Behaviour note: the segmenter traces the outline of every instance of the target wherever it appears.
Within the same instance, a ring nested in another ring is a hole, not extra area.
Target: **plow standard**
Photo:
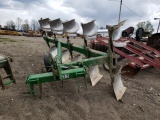
[[[126,88],[123,84],[121,78],[121,71],[122,67],[118,67],[116,57],[113,48],[112,37],[116,36],[116,33],[119,27],[123,25],[124,21],[114,26],[108,26],[109,34],[110,38],[109,39],[109,48],[107,52],[102,52],[94,50],[89,48],[87,44],[87,41],[97,37],[96,36],[97,31],[97,27],[94,22],[94,21],[89,22],[85,24],[81,24],[83,32],[84,44],[83,46],[79,46],[71,43],[69,38],[76,36],[76,33],[80,27],[74,19],[63,23],[60,19],[53,20],[49,20],[47,17],[47,19],[43,19],[39,20],[40,25],[41,25],[43,37],[49,47],[49,52],[46,52],[44,58],[45,67],[47,71],[46,73],[37,74],[29,75],[25,82],[30,86],[30,91],[33,95],[35,92],[34,85],[37,84],[39,85],[39,89],[41,94],[42,94],[42,83],[49,82],[58,81],[62,81],[62,85],[63,84],[63,80],[68,80],[72,78],[76,78],[83,77],[85,85],[86,85],[86,78],[87,74],[89,74],[92,86],[96,85],[96,83],[104,76],[99,73],[99,69],[98,65],[103,64],[107,64],[109,68],[111,81],[111,86],[113,86],[113,90],[118,101],[119,100],[121,99],[126,90]],[[58,35],[61,35],[65,33],[67,36],[67,42],[62,41],[57,38]],[[80,55],[75,58],[73,56],[73,52],[76,52],[80,54]],[[82,55],[86,57],[82,59]]]

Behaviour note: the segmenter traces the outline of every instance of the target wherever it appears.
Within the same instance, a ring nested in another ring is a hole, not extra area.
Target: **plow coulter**
[[[125,92],[126,91],[126,87],[124,87],[121,77],[121,70],[122,68],[117,67],[117,62],[113,48],[112,37],[115,37],[114,36],[117,31],[119,27],[123,25],[124,21],[114,26],[108,26],[109,34],[110,36],[108,44],[109,45],[108,52],[102,52],[89,48],[87,42],[88,40],[95,39],[97,32],[97,27],[93,19],[93,21],[83,24],[81,24],[83,32],[84,44],[83,46],[76,45],[70,42],[70,38],[76,36],[76,33],[80,27],[74,19],[66,22],[62,22],[60,19],[52,20],[48,19],[40,19],[39,22],[41,26],[42,30],[43,37],[47,44],[49,48],[49,51],[45,53],[44,59],[45,67],[47,71],[46,73],[36,74],[31,74],[27,77],[26,82],[29,85],[30,89],[30,93],[35,94],[34,85],[38,83],[41,94],[42,94],[42,83],[48,82],[59,81],[68,80],[72,78],[77,78],[81,77],[84,78],[85,84],[86,86],[86,78],[87,74],[89,75],[91,82],[92,86],[95,86],[98,82],[98,81],[104,76],[100,74],[98,65],[104,64],[108,65],[110,73],[111,83],[111,87],[112,85],[117,100],[120,100]],[[62,34],[66,34],[67,42],[58,39],[57,36]],[[75,57],[77,58],[74,58],[73,52],[74,52],[81,54]],[[85,58],[81,57],[85,55]]]

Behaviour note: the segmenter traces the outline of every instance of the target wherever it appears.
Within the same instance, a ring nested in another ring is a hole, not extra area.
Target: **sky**
[[[50,18],[51,20],[59,18],[63,21],[73,19],[75,19],[79,24],[88,22],[92,20],[96,20],[96,23],[98,27],[102,26],[104,27],[107,25],[114,25],[118,23],[118,18],[120,5],[120,1],[118,0],[0,0],[0,25],[4,26],[8,20],[12,20],[16,21],[16,18],[19,17],[23,19],[23,20],[27,19],[30,21],[33,19],[38,21],[41,18]],[[152,23],[155,30],[154,31],[156,32],[158,25],[159,20],[154,20],[154,18],[160,18],[160,0],[123,0],[122,2],[121,21],[123,20],[127,20],[128,21],[124,24],[123,28],[126,28],[131,26],[135,27],[138,22],[146,21],[150,21]]]

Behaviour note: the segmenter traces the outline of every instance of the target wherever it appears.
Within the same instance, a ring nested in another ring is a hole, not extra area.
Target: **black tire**
[[[97,42],[95,45],[95,50],[98,50],[99,44]]]
[[[102,45],[102,52],[106,52],[106,46],[104,45]]]
[[[97,48],[98,51],[101,51],[101,44],[98,43]]]
[[[51,65],[49,59],[49,52],[46,52],[44,55],[44,59],[43,59],[45,67],[47,72],[51,72],[52,70],[51,69]]]
[[[99,51],[103,51],[103,47],[100,43],[99,46]]]
[[[95,49],[95,43],[92,43],[92,49]]]

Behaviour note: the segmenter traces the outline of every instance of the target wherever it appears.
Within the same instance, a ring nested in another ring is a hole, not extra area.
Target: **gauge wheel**
[[[49,59],[49,52],[46,52],[44,55],[44,59],[43,59],[45,67],[47,72],[51,72],[52,71],[51,66]]]

